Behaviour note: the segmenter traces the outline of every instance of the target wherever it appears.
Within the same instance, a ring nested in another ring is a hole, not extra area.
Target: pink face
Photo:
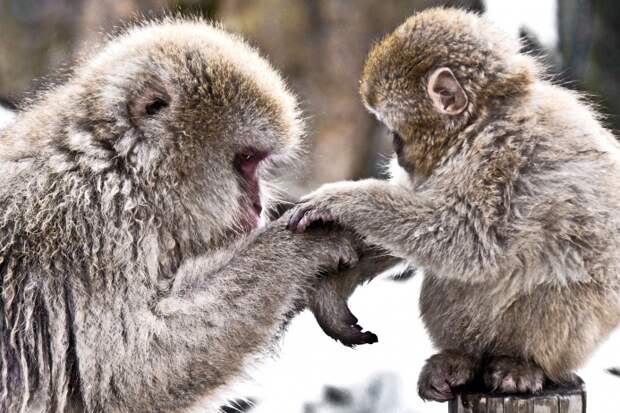
[[[242,220],[241,225],[243,229],[249,231],[260,226],[261,222],[262,203],[260,197],[260,185],[257,171],[260,163],[270,155],[267,152],[258,150],[250,147],[244,149],[235,155],[234,165],[241,179],[241,185],[244,195],[241,202],[242,208]]]

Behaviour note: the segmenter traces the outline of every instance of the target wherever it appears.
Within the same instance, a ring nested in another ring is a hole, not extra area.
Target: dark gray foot
[[[456,352],[446,351],[435,355],[428,359],[420,375],[418,383],[418,393],[422,399],[442,402],[450,400],[455,397],[455,389],[464,385],[474,379],[477,368],[477,364],[475,360],[469,356]]]
[[[498,356],[489,359],[484,369],[483,378],[485,384],[489,389],[503,393],[537,393],[542,391],[545,380],[545,375],[541,368],[534,363],[530,363],[514,358],[502,356]]]

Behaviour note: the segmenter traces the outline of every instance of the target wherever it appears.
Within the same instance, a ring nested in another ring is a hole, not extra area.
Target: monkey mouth
[[[256,175],[242,179],[242,188],[243,194],[241,202],[242,212],[241,226],[243,230],[248,232],[261,226],[263,223],[261,216],[263,208],[260,193],[260,184]]]
[[[250,202],[244,202],[245,206],[242,209],[244,212],[241,218],[240,226],[244,232],[249,232],[263,225],[263,221],[261,216],[262,212],[262,206],[259,195],[258,197]]]

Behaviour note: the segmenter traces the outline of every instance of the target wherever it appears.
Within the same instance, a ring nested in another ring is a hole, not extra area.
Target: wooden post
[[[454,399],[449,402],[449,413],[586,413],[586,393],[584,383],[580,380],[578,384],[561,387],[549,387],[540,393],[531,395],[513,394],[502,394],[482,391],[474,389],[465,389]]]

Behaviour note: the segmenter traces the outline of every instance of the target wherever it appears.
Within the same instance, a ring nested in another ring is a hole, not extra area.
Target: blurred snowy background
[[[11,109],[47,83],[58,80],[74,60],[103,38],[103,34],[139,15],[155,17],[175,11],[202,15],[222,22],[228,28],[244,35],[280,68],[300,97],[309,120],[312,149],[307,168],[291,173],[289,189],[294,194],[303,194],[325,182],[381,175],[380,165],[391,151],[383,129],[365,112],[358,97],[357,87],[363,60],[373,42],[389,32],[414,11],[436,5],[454,5],[480,11],[508,31],[523,38],[524,48],[546,60],[557,82],[587,92],[608,116],[607,125],[617,129],[620,125],[620,2],[588,0],[468,0],[446,1],[418,0],[111,0],[0,0],[0,129],[12,119]],[[388,274],[357,290],[350,304],[363,326],[379,335],[379,344],[348,349],[324,336],[309,313],[304,313],[293,322],[283,340],[279,356],[256,367],[248,380],[238,383],[230,394],[250,401],[241,401],[227,412],[280,413],[384,413],[447,412],[447,405],[421,402],[416,393],[417,377],[424,361],[434,350],[420,321],[417,302],[421,281],[420,275],[404,281],[393,281]],[[608,370],[620,367],[620,332],[616,332],[580,372],[587,384],[589,413],[616,412],[620,403],[620,370],[614,375]]]

